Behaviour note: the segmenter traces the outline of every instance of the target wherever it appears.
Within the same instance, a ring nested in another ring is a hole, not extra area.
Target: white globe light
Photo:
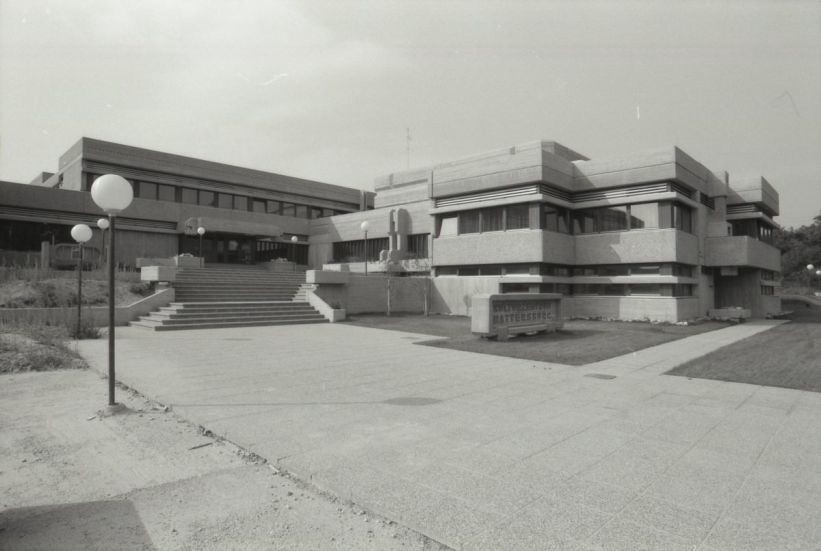
[[[814,270],[815,266],[812,264],[808,264],[807,266],[807,270],[811,271]]]
[[[199,228],[198,226],[197,232],[200,236],[204,235],[206,233],[206,229],[204,227],[200,226]]]
[[[295,235],[294,234],[291,238],[292,243],[293,242],[297,242],[298,241],[298,237]]]
[[[115,215],[119,213],[130,205],[133,199],[133,190],[131,184],[124,178],[120,176],[112,174],[107,174],[97,178],[92,185],[91,190],[91,195],[94,202],[108,214]]]
[[[92,231],[90,227],[84,224],[78,224],[73,226],[71,230],[71,235],[73,239],[79,243],[84,243],[91,239],[92,235]]]
[[[366,220],[367,221],[363,221],[360,225],[360,229],[364,232],[366,232],[369,230],[369,226],[370,226],[369,222]]]
[[[101,230],[105,230],[109,228],[110,224],[108,219],[106,218],[101,218],[97,220],[97,225]]]
[[[821,270],[818,270],[814,273],[816,273],[816,275],[821,277]]]

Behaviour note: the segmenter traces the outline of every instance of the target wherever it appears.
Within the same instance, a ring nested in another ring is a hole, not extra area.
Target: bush
[[[152,294],[152,286],[150,282],[140,282],[136,283],[132,283],[129,287],[129,291],[134,294],[139,295],[144,297]]]
[[[98,339],[101,335],[100,329],[91,322],[90,315],[87,316],[82,318],[78,328],[76,321],[66,321],[67,336],[71,338],[80,340],[87,339]]]

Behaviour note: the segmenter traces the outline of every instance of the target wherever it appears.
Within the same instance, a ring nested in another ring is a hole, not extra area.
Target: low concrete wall
[[[55,325],[76,322],[77,307],[68,308],[0,308],[0,322],[11,323],[33,323]],[[115,308],[115,325],[126,325],[130,322],[159,308],[167,305],[174,300],[174,289],[169,287],[161,290],[150,296],[129,305]],[[93,307],[83,307],[82,316],[92,321],[95,326],[106,326],[108,322],[108,306],[97,306]]]
[[[649,297],[565,297],[564,312],[567,317],[574,318],[599,318],[625,320],[643,320],[673,322],[684,321],[704,316],[699,311],[699,303],[698,298]]]
[[[321,297],[317,295],[315,289],[306,289],[306,297],[309,304],[313,307],[331,323],[342,321],[346,319],[347,311],[343,308],[335,308],[324,301]]]
[[[471,311],[470,306],[471,297],[476,294],[495,294],[500,292],[500,276],[483,276],[455,277],[443,276],[432,278],[431,313],[459,315],[470,315]]]
[[[389,278],[392,290],[391,305],[391,312],[418,313],[424,312],[425,306],[425,290],[429,286],[428,278],[400,277],[389,277],[382,275],[367,275],[349,274],[349,278],[347,283],[320,284],[313,292],[332,308],[344,308],[347,314],[366,313],[385,313],[387,306],[387,291]]]

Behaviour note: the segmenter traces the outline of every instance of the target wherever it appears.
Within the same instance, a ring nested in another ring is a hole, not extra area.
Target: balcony
[[[704,265],[713,267],[732,266],[743,266],[754,267],[779,272],[781,268],[781,255],[780,250],[764,242],[748,236],[723,236],[721,237],[709,237],[705,239],[705,252]]]

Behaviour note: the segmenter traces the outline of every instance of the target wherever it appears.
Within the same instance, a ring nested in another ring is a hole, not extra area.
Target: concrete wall
[[[499,292],[499,283],[501,278],[497,276],[475,276],[471,277],[437,277],[432,279],[433,288],[432,293],[432,305],[431,312],[441,314],[464,315],[470,315],[470,301],[473,294],[488,293],[493,294]]]
[[[673,229],[657,229],[579,235],[575,236],[576,244],[576,263],[580,265],[630,263],[677,262],[689,264],[698,264],[698,238],[694,235]]]
[[[781,271],[781,255],[780,250],[764,242],[748,236],[726,236],[722,237],[709,237],[705,239],[705,265],[717,267],[724,266],[743,266],[756,267],[779,272]]]
[[[11,323],[32,323],[54,325],[62,325],[70,323],[76,323],[77,307],[69,308],[0,308],[0,322]],[[115,307],[115,325],[126,325],[140,317],[160,308],[166,306],[174,300],[174,289],[170,287],[163,289],[152,295],[127,306]],[[108,326],[108,306],[95,306],[93,307],[83,307],[82,312],[83,318],[91,320],[95,326]]]
[[[704,316],[699,310],[698,298],[647,297],[592,297],[566,297],[563,304],[563,310],[566,316],[572,318],[597,318],[627,320],[643,320],[673,322],[683,321]]]
[[[366,275],[350,274],[345,284],[319,284],[313,292],[332,308],[344,308],[348,314],[367,313],[386,313],[389,279],[391,288],[391,311],[397,313],[403,312],[414,313],[422,313],[425,308],[425,298],[426,292],[430,294],[429,278],[402,277],[387,277],[383,275]]]
[[[542,262],[544,258],[543,241],[543,233],[549,233],[539,230],[512,230],[508,231],[468,234],[450,237],[444,237],[433,239],[433,266],[448,265],[467,265],[491,263],[511,263]],[[563,243],[564,247],[558,256],[572,257],[572,248],[569,243]]]

